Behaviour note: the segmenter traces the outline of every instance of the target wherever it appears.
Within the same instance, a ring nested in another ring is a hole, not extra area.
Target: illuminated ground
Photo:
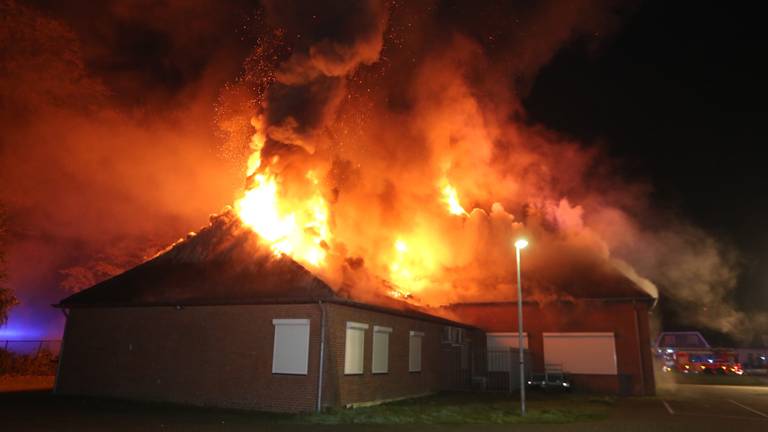
[[[143,431],[147,430],[168,431],[240,431],[345,430],[386,431],[396,429],[400,431],[443,430],[470,431],[502,430],[559,431],[703,431],[732,432],[746,430],[768,430],[768,387],[742,386],[705,386],[681,385],[671,389],[664,389],[658,397],[621,399],[611,406],[607,416],[600,419],[557,424],[521,424],[491,425],[469,424],[435,425],[413,424],[407,425],[311,425],[286,422],[285,417],[227,411],[93,399],[55,397],[46,392],[13,392],[0,394],[0,417],[3,431],[75,431]]]

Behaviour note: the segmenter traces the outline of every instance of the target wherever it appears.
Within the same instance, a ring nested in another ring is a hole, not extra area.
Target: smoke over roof
[[[386,296],[382,285],[375,287],[347,287],[335,290],[292,259],[284,255],[276,256],[251,230],[244,226],[230,209],[220,215],[212,216],[210,225],[178,242],[148,261],[64,299],[58,305],[62,307],[104,306],[207,305],[285,303],[350,300],[394,309],[416,311],[413,305]],[[648,298],[647,294],[623,276],[607,267],[598,268],[599,263],[585,264],[591,268],[575,270],[580,274],[588,276],[582,280],[562,281],[545,280],[544,284],[550,287],[547,298],[543,298],[539,282],[535,279],[525,286],[524,293],[527,301],[572,300],[578,298]]]
[[[9,132],[0,139],[1,194],[9,209],[15,248],[10,257],[12,283],[21,290],[42,291],[56,284],[75,291],[133,266],[239,194],[255,133],[266,137],[260,160],[278,177],[287,201],[305,196],[308,170],[316,174],[318,192],[328,204],[333,238],[324,244],[328,265],[312,271],[340,293],[380,286],[384,279],[424,303],[512,299],[515,253],[510,240],[525,234],[532,244],[523,254],[524,286],[539,298],[617,294],[640,287],[653,297],[658,290],[694,311],[690,322],[731,331],[744,326],[747,318],[728,301],[736,275],[734,254],[709,234],[649,203],[649,187],[628,182],[599,149],[551,131],[527,117],[524,99],[541,68],[567,44],[579,39],[596,50],[617,26],[626,9],[611,1],[478,2],[267,1],[256,10],[246,2],[108,1],[78,9],[38,1],[39,8],[4,0],[0,45],[9,56],[2,58],[2,127]],[[464,214],[449,214],[446,209],[446,185]],[[220,270],[236,280],[237,268]]]

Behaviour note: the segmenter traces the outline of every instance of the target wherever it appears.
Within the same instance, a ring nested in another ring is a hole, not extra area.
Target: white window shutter
[[[421,332],[411,331],[409,339],[409,372],[420,372],[422,369],[422,340],[425,333]]]
[[[274,319],[273,324],[275,328],[273,352],[272,372],[278,374],[306,375],[308,373],[309,339],[310,321],[307,319]]]
[[[389,337],[392,330],[391,328],[378,326],[374,326],[373,340],[372,373],[388,373],[389,341]]]
[[[345,359],[344,374],[362,374],[364,366],[364,347],[365,333],[368,328],[367,324],[352,322],[347,322],[345,349]]]

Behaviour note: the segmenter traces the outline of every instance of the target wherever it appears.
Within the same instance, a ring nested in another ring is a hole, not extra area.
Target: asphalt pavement
[[[672,416],[696,416],[712,418],[725,418],[737,420],[755,420],[768,421],[768,387],[747,386],[705,385],[679,385],[662,389],[659,393],[659,397],[667,413]],[[768,422],[763,426],[768,430]]]

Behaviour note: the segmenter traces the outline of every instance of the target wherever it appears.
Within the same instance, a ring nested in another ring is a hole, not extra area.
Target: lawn
[[[174,404],[76,396],[56,396],[47,391],[0,391],[0,410],[1,424],[29,429],[34,426],[44,430],[49,426],[68,424],[94,426],[90,430],[103,430],[102,425],[115,423],[115,418],[127,423],[125,430],[145,430],[150,426],[164,425],[164,430],[188,430],[189,425],[225,425],[239,430],[280,426],[281,430],[290,430],[292,425],[399,425],[454,424],[571,423],[605,419],[613,411],[616,400],[611,397],[574,394],[534,393],[528,401],[528,414],[524,417],[519,416],[519,399],[515,396],[503,393],[467,393],[451,392],[368,407],[349,409],[331,409],[322,413],[300,414],[287,414],[194,407]]]
[[[521,423],[563,423],[603,419],[608,415],[615,402],[614,398],[610,397],[575,394],[533,393],[528,400],[526,417],[520,417],[520,405],[518,396],[504,393],[481,393],[449,392],[420,398],[389,403],[371,407],[331,410],[323,413],[292,416],[284,420],[292,422],[322,424],[498,424]]]

